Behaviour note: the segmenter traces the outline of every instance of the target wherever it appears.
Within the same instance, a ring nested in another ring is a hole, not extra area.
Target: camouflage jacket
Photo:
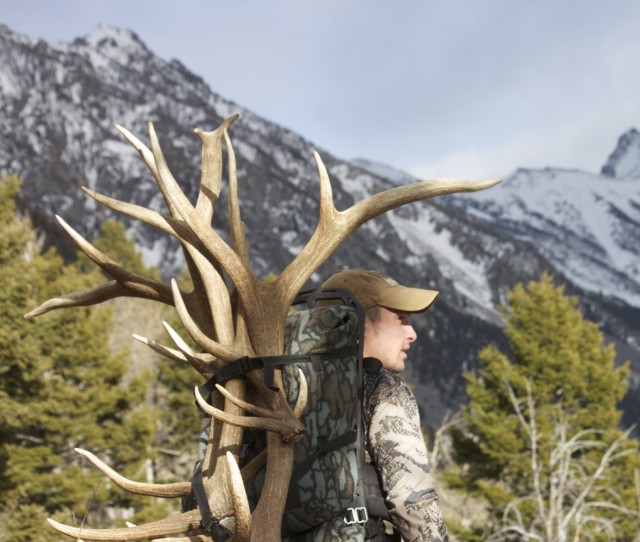
[[[377,374],[365,376],[364,407],[368,459],[374,464],[393,524],[400,532],[405,542],[448,542],[449,538],[441,512],[437,502],[438,497],[431,478],[426,446],[421,432],[418,408],[414,395],[401,377],[383,369]]]

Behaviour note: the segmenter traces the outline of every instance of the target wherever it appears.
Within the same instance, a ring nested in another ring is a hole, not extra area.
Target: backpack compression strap
[[[196,500],[201,516],[201,526],[218,542],[225,542],[233,535],[227,528],[220,524],[219,520],[213,516],[208,501],[204,486],[201,465],[199,465],[194,473],[191,482],[192,490]]]
[[[357,353],[357,346],[352,344],[348,344],[334,352],[317,354],[290,355],[251,357],[246,356],[226,365],[217,371],[215,375],[199,388],[200,393],[204,398],[210,396],[216,384],[222,384],[232,379],[240,376],[251,370],[264,369],[263,381],[265,385],[276,392],[278,390],[274,383],[274,369],[279,366],[307,362],[318,363],[328,359],[337,359],[347,357]]]

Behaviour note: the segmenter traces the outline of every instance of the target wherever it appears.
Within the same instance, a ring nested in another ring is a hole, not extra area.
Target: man
[[[323,288],[346,288],[353,294],[365,311],[363,356],[378,358],[382,364],[382,370],[377,374],[365,376],[364,413],[367,437],[367,459],[375,467],[392,523],[406,542],[444,542],[449,540],[429,471],[427,451],[422,435],[417,404],[414,395],[399,374],[405,367],[408,352],[418,337],[410,322],[410,314],[425,311],[430,308],[438,295],[436,291],[405,287],[388,277],[374,271],[347,270],[336,273],[323,284]],[[397,540],[397,536],[387,540]]]

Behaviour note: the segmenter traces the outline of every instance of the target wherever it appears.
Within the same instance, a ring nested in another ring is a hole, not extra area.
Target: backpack
[[[217,384],[256,368],[264,369],[266,386],[273,387],[273,368],[281,368],[285,395],[291,405],[295,404],[299,391],[298,369],[302,370],[308,385],[307,405],[300,418],[309,433],[294,445],[294,464],[282,524],[282,539],[289,542],[297,540],[324,542],[340,540],[362,541],[371,539],[372,523],[380,524],[379,518],[370,517],[369,509],[375,509],[377,516],[388,517],[380,491],[365,489],[378,484],[374,468],[365,469],[365,438],[362,411],[364,372],[377,373],[381,362],[372,358],[363,361],[364,311],[348,290],[341,289],[320,289],[302,292],[292,305],[306,304],[308,308],[289,313],[286,321],[284,352],[282,356],[244,358],[227,366],[199,389],[204,397]],[[263,432],[245,430],[245,439],[240,456],[241,467],[267,447]],[[251,510],[256,506],[264,480],[263,469],[246,486]],[[201,507],[203,521],[213,522],[207,515],[206,495]],[[200,439],[201,445],[208,438],[208,422]],[[196,471],[192,484],[200,474]]]

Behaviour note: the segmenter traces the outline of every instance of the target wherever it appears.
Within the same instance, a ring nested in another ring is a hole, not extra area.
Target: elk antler
[[[144,495],[167,498],[172,498],[188,496],[191,491],[191,484],[188,482],[182,482],[167,484],[153,484],[136,482],[125,478],[119,474],[96,456],[90,452],[80,448],[75,448],[75,451],[88,459],[101,471],[118,486],[134,494]]]
[[[250,270],[244,225],[241,219],[237,194],[236,159],[227,131],[238,116],[232,116],[213,132],[195,131],[202,143],[202,170],[199,193],[195,206],[187,199],[167,165],[153,126],[149,124],[150,149],[123,127],[117,128],[140,154],[150,170],[167,204],[168,215],[109,198],[85,189],[87,194],[107,207],[151,225],[178,239],[182,246],[193,284],[192,292],[183,292],[175,285],[149,279],[129,272],[91,245],[60,219],[61,224],[82,250],[114,280],[104,286],[48,300],[25,316],[32,317],[59,308],[94,304],[120,296],[131,296],[152,299],[175,306],[184,327],[203,352],[194,351],[167,325],[168,330],[178,349],[169,348],[142,337],[135,337],[170,359],[193,366],[202,376],[209,377],[234,360],[244,356],[282,355],[286,314],[295,296],[315,271],[352,232],[367,220],[408,203],[450,193],[480,190],[496,184],[499,180],[477,181],[446,179],[419,182],[374,195],[343,211],[335,209],[329,176],[319,154],[315,153],[320,182],[319,220],[311,240],[274,282],[268,284],[257,279]],[[261,369],[246,373],[254,395],[247,401],[244,379],[233,379],[212,391],[212,406],[196,391],[197,402],[212,416],[210,436],[203,462],[204,487],[212,513],[235,535],[234,541],[280,541],[280,521],[284,508],[293,460],[292,442],[305,431],[298,418],[306,404],[306,381],[302,377],[298,400],[293,410],[284,396],[280,370],[274,370],[277,393],[263,385]],[[157,522],[125,529],[97,530],[72,528],[50,521],[62,533],[88,540],[138,540],[173,536],[207,540],[211,539],[200,527],[200,513],[196,510]],[[188,484],[153,485],[136,483],[122,477],[88,452],[78,450],[108,477],[127,491],[165,497],[178,497],[188,491]],[[222,189],[222,138],[227,148],[228,192],[230,245],[212,228],[211,221]],[[244,426],[266,430],[267,450],[240,471],[236,463]],[[266,462],[265,480],[258,504],[251,515],[243,484]]]

